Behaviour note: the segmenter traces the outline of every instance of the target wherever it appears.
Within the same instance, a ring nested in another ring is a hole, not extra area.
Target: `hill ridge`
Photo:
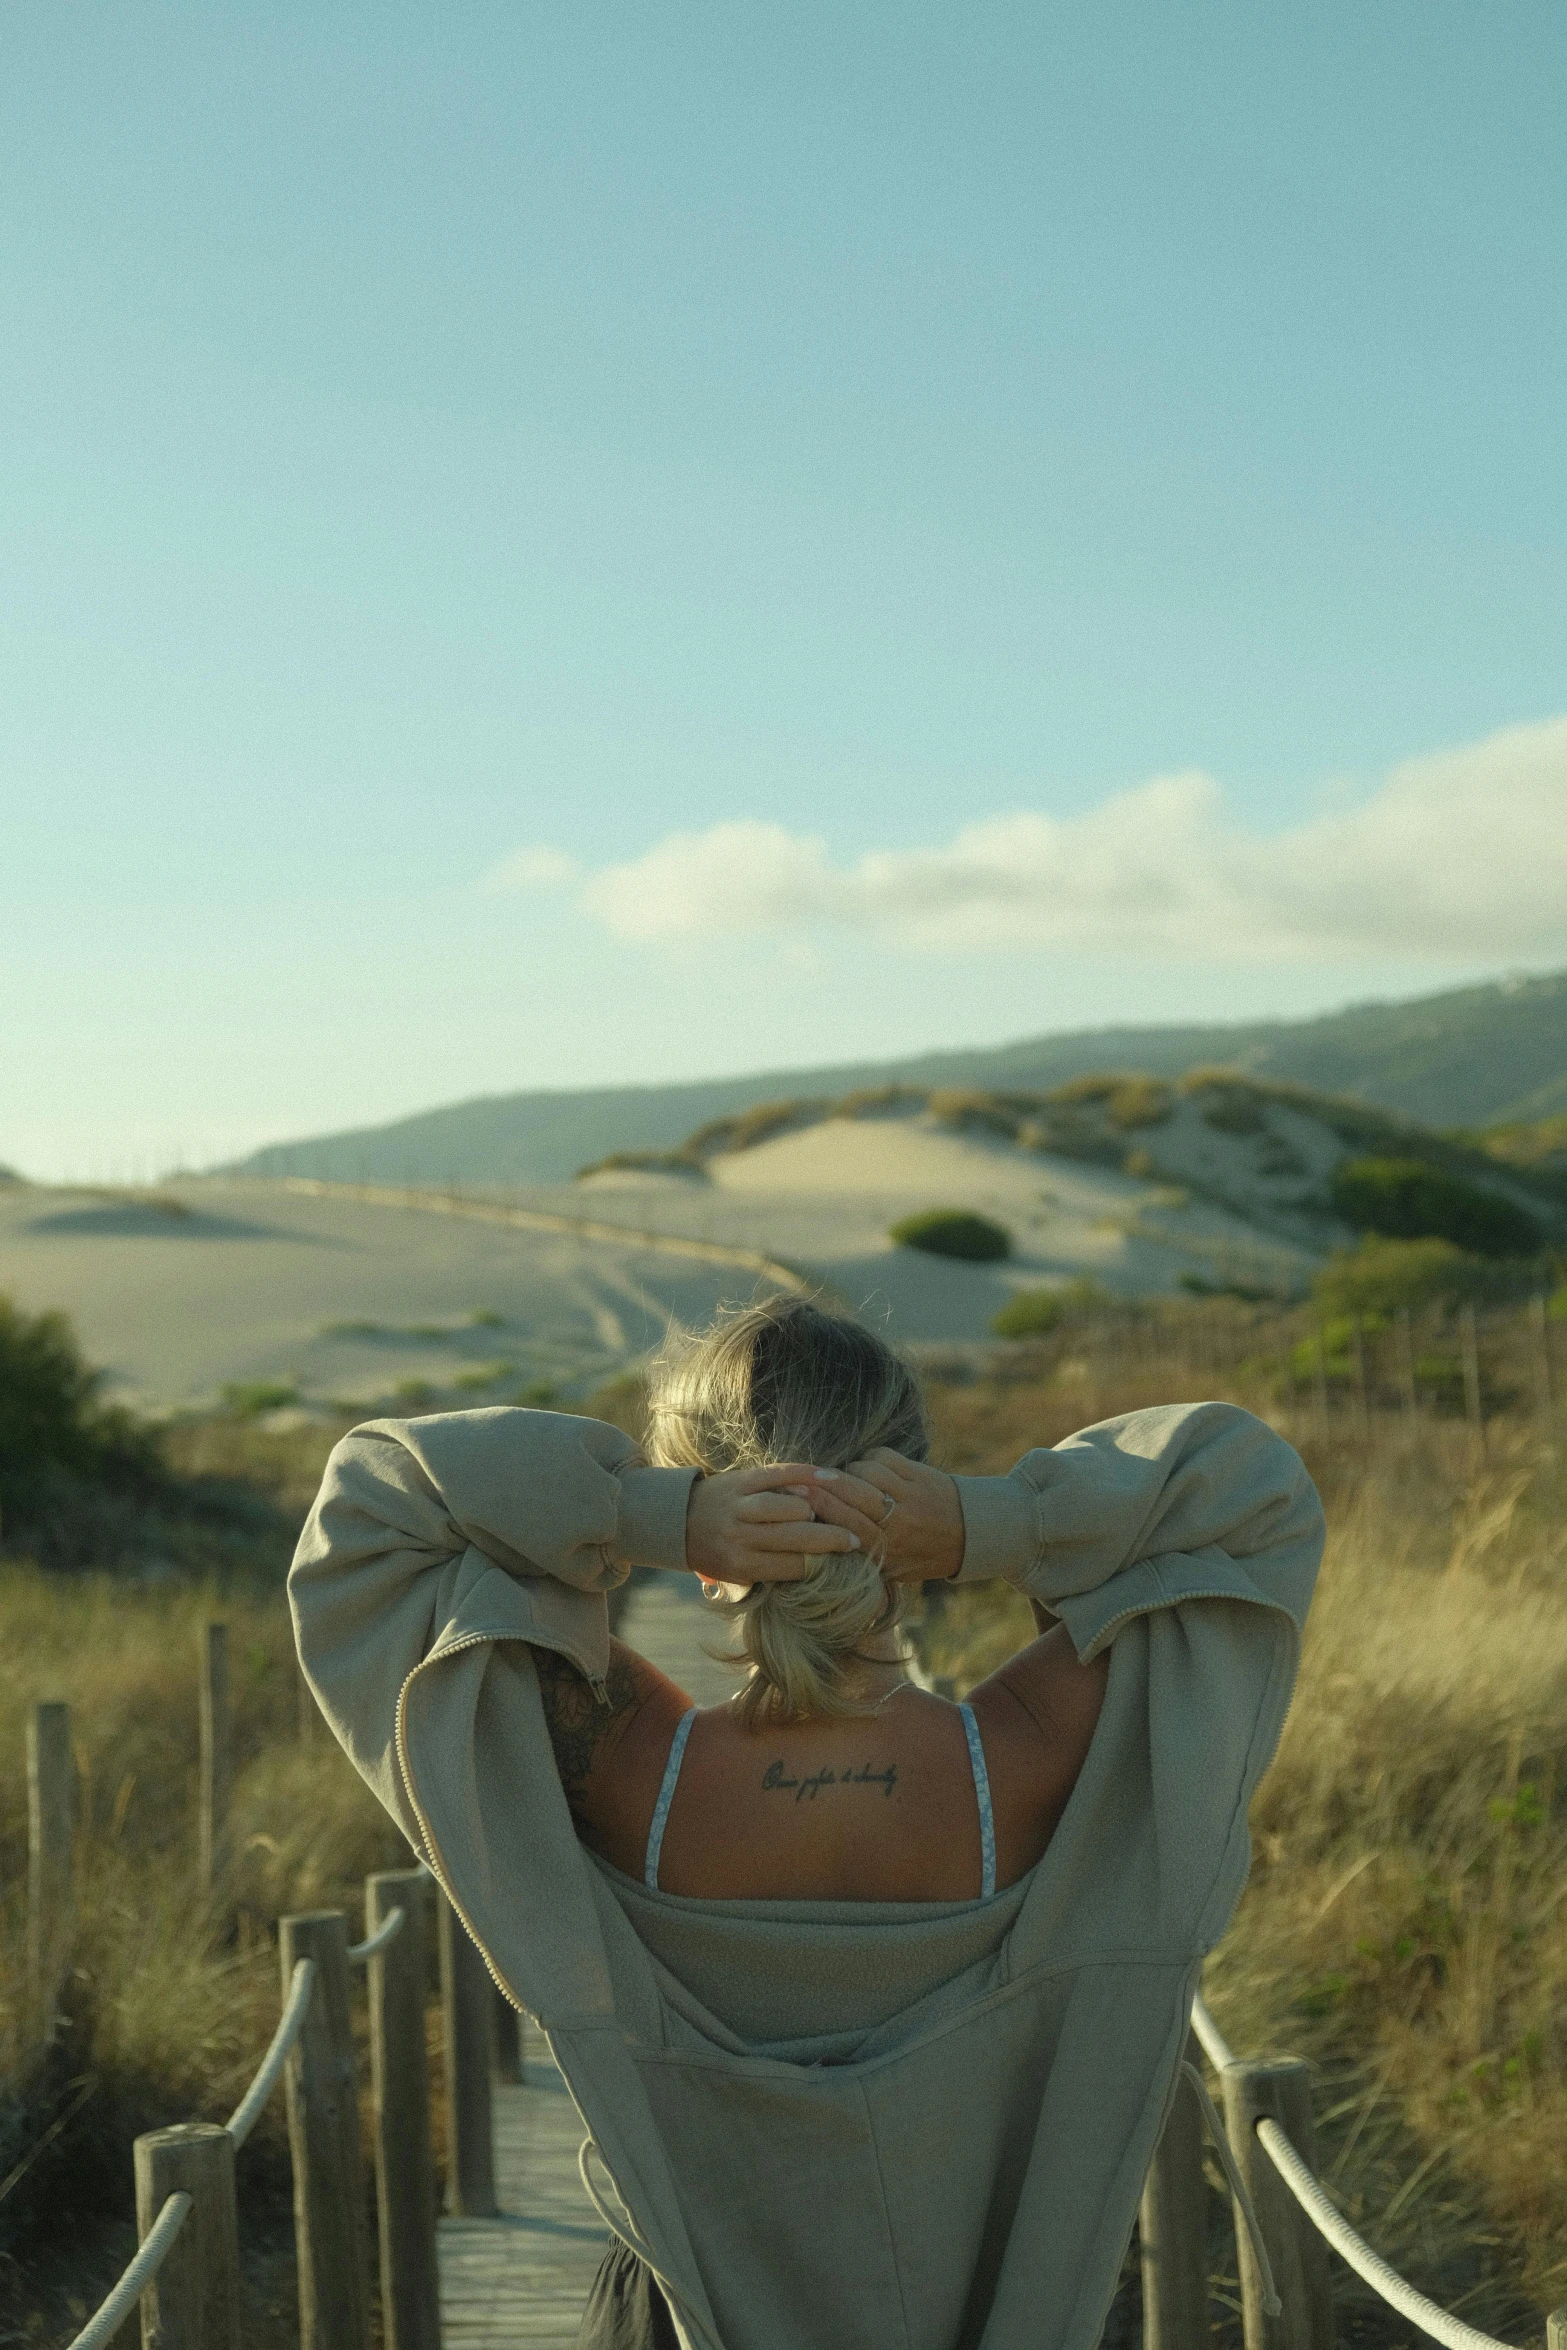
[[[1175,1078],[1196,1065],[1218,1066],[1351,1099],[1439,1128],[1474,1128],[1567,1112],[1567,972],[1510,977],[1412,999],[1362,1002],[1301,1020],[1108,1026],[873,1061],[840,1062],[654,1085],[540,1089],[480,1095],[379,1124],[265,1146],[222,1171],[342,1179],[513,1184],[558,1181],[613,1150],[676,1149],[697,1126],[785,1095],[833,1094],[892,1084],[1048,1089],[1076,1077],[1123,1071]]]

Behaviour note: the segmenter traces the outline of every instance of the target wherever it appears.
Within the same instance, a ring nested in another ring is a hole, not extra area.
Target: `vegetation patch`
[[[247,1418],[256,1417],[269,1411],[296,1405],[299,1401],[299,1389],[293,1381],[255,1380],[225,1384],[221,1390],[221,1398],[224,1409],[236,1417]]]
[[[610,1153],[578,1169],[573,1179],[580,1181],[598,1173],[620,1172],[670,1174],[698,1181],[707,1180],[706,1169],[702,1158],[690,1144],[674,1150],[623,1150]]]
[[[999,1261],[1011,1255],[1012,1236],[1004,1226],[978,1213],[953,1209],[933,1209],[907,1217],[889,1227],[889,1236],[896,1245],[951,1259],[973,1262]]]
[[[1370,1235],[1353,1250],[1335,1252],[1313,1281],[1313,1297],[1327,1314],[1388,1321],[1400,1311],[1417,1312],[1435,1305],[1453,1305],[1481,1296],[1495,1275],[1491,1264],[1437,1236],[1410,1240]]]
[[[69,1319],[55,1311],[30,1317],[0,1295],[0,1512],[23,1516],[61,1497],[63,1487],[82,1480],[132,1494],[162,1486],[164,1473],[151,1437],[126,1411],[101,1401],[102,1374],[85,1364]]]
[[[1511,1201],[1416,1157],[1348,1159],[1335,1170],[1328,1194],[1334,1212],[1353,1229],[1396,1239],[1441,1238],[1466,1251],[1493,1259],[1536,1255],[1543,1240],[1537,1219]]]

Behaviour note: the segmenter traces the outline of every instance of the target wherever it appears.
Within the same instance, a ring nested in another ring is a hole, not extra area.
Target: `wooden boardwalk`
[[[583,2189],[576,2164],[584,2129],[538,2029],[524,2023],[523,2082],[494,2090],[494,2151],[499,2218],[483,2220],[445,2219],[438,2232],[444,2350],[573,2350],[587,2292],[609,2239]],[[721,1642],[725,1626],[703,1609],[694,1579],[670,1573],[640,1586],[620,1627],[622,1637],[650,1657],[704,1705],[719,1702],[732,1691],[736,1676],[704,1654],[703,1641]]]

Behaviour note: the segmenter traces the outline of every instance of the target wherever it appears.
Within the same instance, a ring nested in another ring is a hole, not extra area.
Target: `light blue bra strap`
[[[650,1826],[645,1861],[644,1881],[647,1889],[657,1889],[659,1860],[664,1833],[689,1734],[698,1709],[693,1705],[682,1717],[676,1728]]]
[[[982,1856],[982,1876],[981,1899],[990,1899],[996,1891],[996,1857],[993,1809],[987,1766],[977,1722],[971,1705],[964,1701],[959,1705],[965,1729],[979,1812]]]

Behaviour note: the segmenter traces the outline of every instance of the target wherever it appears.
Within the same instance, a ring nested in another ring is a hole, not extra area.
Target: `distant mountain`
[[[383,1125],[266,1147],[237,1164],[243,1174],[427,1183],[522,1184],[557,1181],[615,1149],[671,1149],[704,1122],[763,1101],[887,1084],[1048,1088],[1092,1071],[1124,1070],[1174,1076],[1196,1066],[1222,1065],[1359,1099],[1445,1129],[1537,1120],[1567,1111],[1567,978],[1564,974],[1512,979],[1400,1003],[1368,1003],[1306,1021],[1090,1030],[878,1063],[840,1064],[662,1086],[544,1091],[480,1097]]]

